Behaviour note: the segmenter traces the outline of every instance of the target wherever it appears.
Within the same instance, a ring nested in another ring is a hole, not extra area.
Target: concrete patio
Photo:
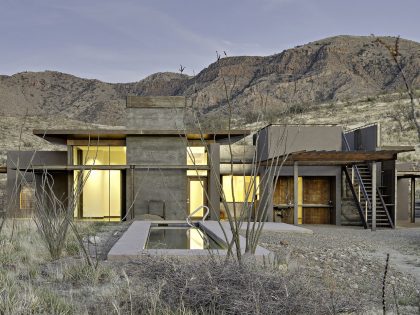
[[[227,253],[227,249],[146,249],[150,227],[154,224],[184,224],[184,221],[133,221],[128,229],[114,245],[109,252],[107,256],[109,260],[127,260],[134,259],[140,255],[157,255],[180,256],[197,256],[210,255],[225,256]],[[228,240],[232,240],[232,233],[228,222],[221,222],[222,228],[218,221],[198,221],[196,226],[201,229],[209,236],[219,242],[226,245],[226,239],[223,230],[225,231]],[[311,234],[313,232],[308,229],[283,223],[264,222],[263,231]],[[260,246],[257,246],[255,256],[260,258],[272,255],[270,251]],[[241,244],[245,244],[245,238],[240,235],[240,240]],[[246,227],[244,224],[240,230],[244,230]],[[245,249],[241,247],[241,251],[244,253]]]

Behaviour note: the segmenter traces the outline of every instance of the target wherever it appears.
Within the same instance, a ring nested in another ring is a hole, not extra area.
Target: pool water
[[[223,249],[223,246],[209,236],[204,234],[202,230],[196,227],[184,226],[153,226],[150,227],[149,236],[145,248],[148,249],[217,249]]]

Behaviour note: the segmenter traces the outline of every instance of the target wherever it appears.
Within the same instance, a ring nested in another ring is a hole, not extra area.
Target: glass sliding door
[[[200,169],[200,166],[208,166],[208,159],[206,150],[204,146],[188,146],[187,149],[187,165],[191,167],[187,170],[188,184],[188,189],[187,204],[188,214],[191,214],[199,207],[207,204],[206,196],[207,182],[207,170]],[[193,215],[193,218],[202,218],[206,210],[202,208]]]
[[[125,147],[95,146],[74,146],[73,151],[74,165],[91,165],[92,169],[74,172],[75,192],[77,200],[77,205],[74,216],[82,219],[111,220],[119,221],[121,219],[122,207],[122,174],[121,170],[97,170],[92,166],[120,165],[126,165],[126,160]]]
[[[206,177],[197,178],[199,177],[188,177],[188,187],[189,193],[188,204],[189,214],[191,214],[199,207],[206,204],[205,192],[207,181]],[[204,214],[204,209],[202,208],[196,212],[193,216],[193,218],[202,218]]]

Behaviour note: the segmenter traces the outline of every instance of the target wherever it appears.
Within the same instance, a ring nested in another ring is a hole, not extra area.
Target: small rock
[[[101,239],[97,236],[90,236],[89,235],[88,242],[92,244],[96,244],[99,243]]]

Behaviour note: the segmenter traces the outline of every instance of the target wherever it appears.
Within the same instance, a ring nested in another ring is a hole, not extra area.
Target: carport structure
[[[376,230],[378,221],[388,222],[390,228],[395,228],[396,202],[396,172],[395,163],[398,153],[412,151],[415,149],[410,146],[394,146],[390,147],[381,147],[374,151],[304,151],[294,152],[265,160],[260,164],[266,168],[265,173],[271,173],[272,178],[278,176],[279,172],[275,167],[282,166],[293,166],[293,212],[294,224],[298,224],[299,197],[299,191],[298,180],[300,172],[300,167],[309,166],[335,166],[340,168],[344,173],[351,192],[356,203],[359,214],[364,227]],[[341,196],[341,175],[336,181],[336,192],[337,196]],[[337,205],[335,211],[336,219],[336,224],[340,224],[341,208]],[[385,195],[384,189],[389,189]],[[378,181],[378,175],[382,176]]]

